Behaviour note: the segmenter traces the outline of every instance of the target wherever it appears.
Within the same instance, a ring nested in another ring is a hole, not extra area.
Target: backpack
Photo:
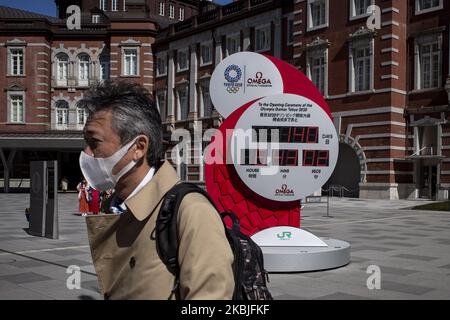
[[[264,267],[262,251],[258,245],[248,236],[241,233],[239,219],[231,212],[225,212],[220,215],[224,225],[226,236],[234,255],[233,270],[235,285],[232,300],[271,300],[273,299],[266,285],[266,279],[268,282],[268,274]],[[191,183],[181,183],[176,185],[166,193],[156,223],[154,234],[158,255],[168,269],[175,277],[173,289],[168,299],[171,299],[174,294],[178,295],[180,269],[178,261],[178,249],[177,216],[179,207],[184,196],[192,192],[199,193],[206,197],[217,210],[215,205],[205,190]],[[224,217],[229,217],[232,222],[232,228],[225,227]]]

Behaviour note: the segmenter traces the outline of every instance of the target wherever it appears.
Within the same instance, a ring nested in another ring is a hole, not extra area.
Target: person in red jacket
[[[95,189],[91,187],[89,191],[90,193],[90,200],[91,200],[89,204],[89,211],[96,215],[99,213],[100,209],[100,192]]]

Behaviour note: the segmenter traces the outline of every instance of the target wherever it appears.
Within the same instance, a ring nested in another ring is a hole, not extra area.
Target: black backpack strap
[[[170,189],[166,194],[156,221],[155,233],[156,239],[156,246],[159,257],[166,266],[169,272],[171,272],[175,277],[174,285],[169,299],[178,292],[180,267],[179,268],[178,253],[179,244],[178,237],[177,217],[179,208],[184,197],[188,194],[194,192],[201,193],[215,206],[207,193],[202,189],[196,185],[189,183],[179,183]]]

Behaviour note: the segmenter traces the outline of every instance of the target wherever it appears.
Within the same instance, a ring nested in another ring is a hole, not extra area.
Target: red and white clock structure
[[[267,271],[305,271],[334,268],[347,264],[350,258],[350,247],[348,243],[333,239],[322,239],[300,228],[300,201],[322,187],[332,174],[337,162],[339,141],[328,106],[312,82],[293,66],[275,58],[251,52],[241,52],[224,59],[215,69],[210,82],[211,99],[218,112],[225,118],[204,155],[205,180],[207,191],[221,210],[234,212],[240,219],[242,231],[251,236],[263,249]]]

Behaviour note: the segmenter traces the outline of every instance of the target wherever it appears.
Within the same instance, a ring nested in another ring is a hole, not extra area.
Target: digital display
[[[308,127],[304,126],[300,127],[287,127],[265,126],[253,126],[252,129],[256,131],[256,142],[262,142],[297,143],[318,143],[319,133],[319,127]],[[276,133],[278,129],[278,140],[280,141],[275,141]]]
[[[328,167],[329,165],[329,150],[303,150],[303,166]]]
[[[298,150],[272,150],[272,157],[270,165],[287,166],[298,166]],[[241,151],[243,151],[241,165],[268,166],[267,150],[252,149],[245,149]]]

